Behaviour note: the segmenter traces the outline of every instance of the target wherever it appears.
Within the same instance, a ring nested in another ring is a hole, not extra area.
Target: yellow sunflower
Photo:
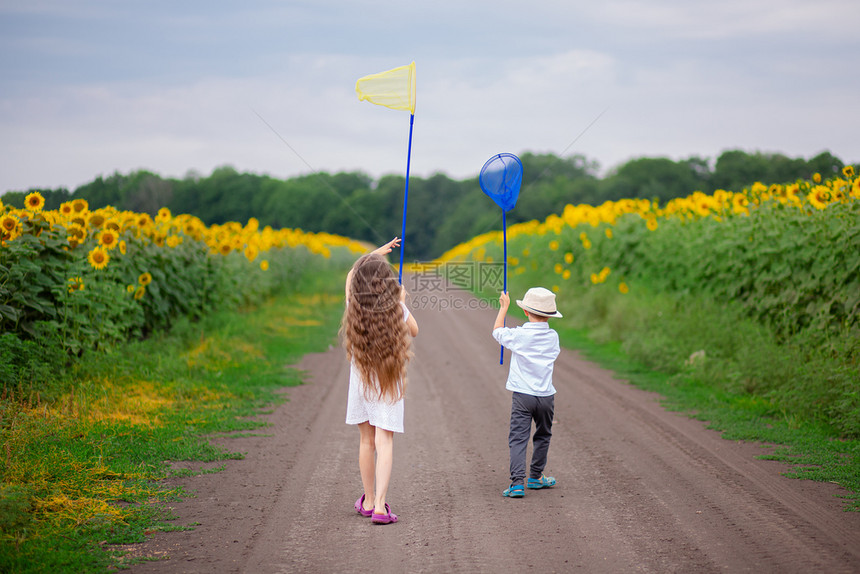
[[[269,264],[268,260],[262,260],[260,263],[260,267],[262,271],[267,271],[269,268]]]
[[[619,283],[618,288],[619,292],[623,294],[627,294],[629,292],[629,288],[627,284],[623,281]]]
[[[829,188],[823,185],[816,185],[806,196],[808,202],[814,207],[819,210],[824,209],[829,203],[831,199],[831,192]]]
[[[138,300],[142,299],[146,292],[146,290],[145,286],[141,285],[136,288],[136,289],[134,293],[134,300]]]
[[[549,244],[549,248],[554,251],[558,249],[559,247],[559,242],[556,240],[552,240]]]
[[[185,224],[183,231],[186,235],[191,237],[200,240],[200,231],[195,221],[190,221]]]
[[[121,254],[125,255],[127,251],[127,246],[125,241],[124,240],[119,242],[119,249]]]
[[[75,247],[86,239],[87,235],[87,230],[83,227],[76,223],[71,223],[66,227],[67,233],[67,239],[70,243],[70,244],[74,243],[71,247]]]
[[[68,291],[70,294],[76,291],[80,291],[84,290],[84,283],[83,279],[79,276],[68,279]]]
[[[110,229],[103,229],[99,236],[99,244],[109,250],[113,249],[117,246],[118,242],[118,235],[114,230]]]
[[[147,272],[145,272],[140,275],[138,279],[138,283],[142,286],[146,286],[150,284],[152,281],[152,277],[151,273]]]
[[[611,271],[608,267],[604,267],[601,271],[599,275],[600,282],[604,282]]]
[[[75,223],[70,223],[68,227],[66,227],[66,231],[69,235],[69,237],[73,237],[80,242],[87,238],[87,232],[86,228],[79,224]]]
[[[20,221],[17,216],[10,213],[0,217],[0,231],[5,235],[13,235],[17,237],[19,230]]]
[[[62,215],[67,216],[71,216],[74,211],[73,207],[72,202],[65,202],[61,204],[59,211]]]
[[[38,212],[42,210],[45,204],[45,200],[41,193],[37,192],[32,192],[26,196],[25,201],[25,205],[26,209],[34,212]]]
[[[76,199],[72,201],[72,207],[75,213],[80,214],[86,213],[88,210],[88,202],[84,199]]]
[[[567,252],[564,257],[564,259],[567,264],[571,264],[574,260],[574,256],[572,252]]]
[[[733,213],[738,214],[748,214],[749,212],[748,206],[749,202],[748,198],[742,193],[737,193],[732,196],[732,209]]]
[[[846,197],[846,192],[848,189],[848,184],[845,180],[837,179],[832,182],[831,191],[832,192],[831,199],[833,202],[838,201],[844,201]]]
[[[90,251],[88,255],[88,260],[91,266],[96,269],[102,269],[107,266],[110,259],[108,252],[103,247],[97,246]]]
[[[557,262],[554,266],[554,272],[558,274],[560,274],[563,272],[563,268],[562,264],[558,263]]]
[[[855,173],[852,165],[847,165],[843,167],[842,171],[843,175],[847,178],[853,178]]]
[[[152,225],[152,219],[147,212],[136,216],[136,223],[139,228],[143,230],[149,229]]]
[[[96,228],[100,228],[104,225],[105,221],[105,217],[103,213],[98,211],[94,212],[91,212],[87,220],[88,226]]]

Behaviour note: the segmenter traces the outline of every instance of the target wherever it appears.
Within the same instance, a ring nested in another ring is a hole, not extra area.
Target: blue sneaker
[[[512,485],[502,493],[505,497],[518,498],[524,497],[525,494],[523,484],[516,485]]]
[[[544,488],[553,487],[556,483],[556,479],[553,477],[548,477],[543,475],[538,479],[529,478],[527,482],[527,487],[530,489],[540,489]]]

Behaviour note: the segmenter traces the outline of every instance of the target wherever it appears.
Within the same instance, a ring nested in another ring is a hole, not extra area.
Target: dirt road
[[[341,348],[306,357],[300,366],[308,371],[308,384],[288,390],[289,401],[269,416],[272,436],[230,439],[227,448],[248,453],[245,460],[228,462],[225,471],[180,480],[198,495],[173,505],[180,525],[196,524],[194,531],[158,533],[132,551],[137,555],[165,558],[133,566],[132,573],[429,572],[745,572],[860,572],[860,513],[843,513],[839,486],[781,478],[782,464],[755,460],[764,447],[727,441],[697,421],[661,409],[656,396],[635,389],[573,353],[564,350],[555,367],[556,416],[547,472],[559,479],[556,488],[528,492],[524,499],[505,499],[500,494],[508,484],[507,433],[511,394],[503,389],[508,363],[498,366],[498,347],[489,334],[495,313],[490,309],[453,311],[430,308],[415,310],[421,328],[409,374],[405,433],[395,437],[394,469],[388,499],[400,522],[376,527],[352,509],[362,489],[357,465],[358,431],[344,423],[348,369]],[[445,299],[466,309],[470,296],[461,292],[446,292]]]

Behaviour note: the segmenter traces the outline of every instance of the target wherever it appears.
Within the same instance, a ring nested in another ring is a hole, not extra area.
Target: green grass
[[[776,407],[771,400],[744,392],[738,392],[719,388],[701,381],[689,373],[682,372],[670,375],[656,370],[632,359],[619,342],[597,342],[588,330],[556,325],[563,346],[580,350],[590,359],[611,370],[637,387],[660,394],[667,409],[680,412],[706,422],[708,427],[720,431],[725,439],[759,442],[774,446],[773,451],[757,458],[786,462],[785,476],[839,484],[847,490],[845,510],[860,511],[860,439],[841,439],[831,426],[802,419]]]
[[[328,270],[303,278],[287,293],[253,309],[211,315],[198,322],[180,321],[168,335],[128,345],[109,353],[87,355],[66,374],[74,383],[65,385],[75,390],[47,404],[36,396],[27,400],[0,400],[0,562],[1,572],[101,572],[125,564],[115,545],[142,541],[149,532],[177,529],[165,503],[187,493],[161,486],[164,477],[216,471],[223,467],[202,471],[172,470],[166,461],[215,461],[241,458],[243,454],[213,445],[208,438],[265,433],[266,422],[258,416],[284,400],[280,388],[301,383],[302,373],[292,367],[305,353],[324,350],[334,341],[342,309],[342,271]]]

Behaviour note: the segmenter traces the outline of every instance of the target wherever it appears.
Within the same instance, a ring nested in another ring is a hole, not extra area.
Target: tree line
[[[193,214],[209,225],[257,218],[262,226],[297,228],[317,232],[324,231],[378,244],[400,233],[405,177],[389,174],[376,180],[361,172],[317,173],[282,180],[265,175],[238,172],[230,166],[216,168],[207,178],[191,172],[183,178],[165,178],[146,170],[98,178],[71,191],[64,188],[6,192],[1,199],[5,204],[23,208],[25,195],[38,190],[46,199],[45,209],[56,209],[66,200],[85,198],[92,209],[107,206],[154,215],[163,206],[175,213]],[[696,156],[676,161],[666,158],[637,158],[627,162],[598,178],[599,165],[580,154],[562,158],[551,154],[522,153],[523,181],[517,206],[506,215],[509,224],[543,218],[552,213],[560,213],[566,204],[600,204],[610,199],[645,198],[663,202],[698,191],[710,193],[718,189],[739,191],[757,181],[772,184],[811,178],[816,172],[825,177],[839,174],[845,164],[827,151],[809,159],[790,158],[782,154],[726,150],[713,162]],[[456,181],[439,172],[427,178],[410,176],[407,221],[408,256],[418,260],[432,259],[452,247],[482,233],[501,228],[500,210],[482,192],[476,177]]]

